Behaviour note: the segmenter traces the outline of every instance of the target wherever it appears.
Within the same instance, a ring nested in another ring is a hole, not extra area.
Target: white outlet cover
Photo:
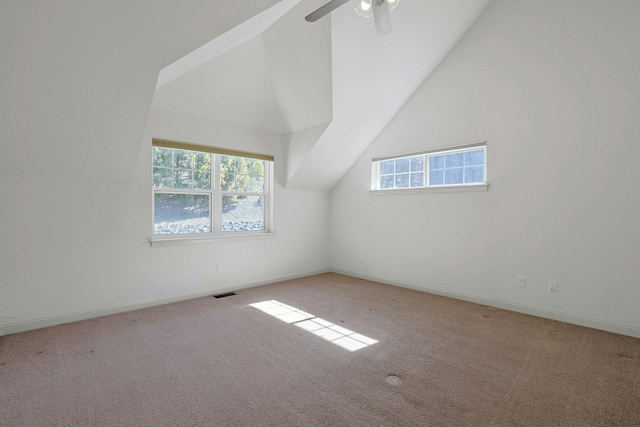
[[[517,286],[520,287],[525,287],[526,285],[526,278],[523,276],[519,276],[517,279]]]
[[[549,292],[556,293],[558,292],[558,282],[556,281],[549,281]]]

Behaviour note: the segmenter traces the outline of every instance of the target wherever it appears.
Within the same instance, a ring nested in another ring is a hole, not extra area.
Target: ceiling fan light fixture
[[[401,0],[386,0],[389,6],[390,11],[391,10],[394,10],[398,5]]]
[[[368,18],[372,16],[373,14],[372,1],[376,1],[374,0],[358,0],[358,3],[354,10],[355,10],[356,14],[364,18]]]
[[[379,37],[389,34],[392,30],[391,21],[389,13],[396,8],[401,0],[356,0],[356,6],[354,9],[356,14],[364,18],[374,17],[376,32]],[[314,22],[330,13],[350,0],[330,0],[330,1],[304,18],[309,22]]]

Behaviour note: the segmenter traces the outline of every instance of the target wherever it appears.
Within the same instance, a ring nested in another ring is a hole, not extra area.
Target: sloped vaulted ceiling
[[[0,51],[3,55],[0,70],[0,135],[5,143],[0,161],[0,168],[6,175],[27,173],[55,176],[67,174],[80,180],[83,176],[127,179],[134,176],[138,154],[159,71],[179,58],[277,4],[278,0],[245,0],[223,1],[201,0],[119,0],[99,1],[77,0],[1,0],[0,5]]]
[[[186,62],[193,62],[196,66],[169,81],[161,75],[154,99],[154,106],[163,109],[245,126],[276,133],[289,134],[331,120],[332,106],[331,75],[331,31],[330,20],[311,26],[303,19],[308,10],[308,1],[288,0],[279,4],[264,12],[261,17],[236,27],[222,43],[215,39],[200,52],[193,52],[203,58],[208,55],[207,60],[195,61],[191,58],[185,58],[168,68],[168,72]],[[290,6],[283,8],[283,3]]]
[[[372,19],[362,19],[353,12],[353,5],[347,4],[315,23],[307,23],[303,17],[323,4],[327,0],[284,0],[250,21],[244,23],[211,43],[208,57],[201,51],[200,59],[186,58],[162,71],[154,99],[154,107],[288,135],[287,186],[295,188],[330,189],[335,185],[458,41],[491,0],[404,0],[392,14],[393,32],[384,38],[376,38]]]

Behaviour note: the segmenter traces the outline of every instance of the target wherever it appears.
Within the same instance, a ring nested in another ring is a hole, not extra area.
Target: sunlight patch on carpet
[[[349,351],[353,352],[377,343],[378,341],[342,327],[291,306],[287,305],[275,300],[271,300],[252,304],[250,306],[260,310],[289,324],[293,324],[323,339],[341,347]]]
[[[308,319],[314,318],[315,316],[293,307],[274,300],[251,304],[249,305],[262,311],[287,323],[291,324]]]

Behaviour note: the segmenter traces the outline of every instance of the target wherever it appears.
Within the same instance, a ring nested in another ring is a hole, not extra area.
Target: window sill
[[[178,237],[156,237],[149,239],[151,247],[170,246],[178,246],[204,243],[253,240],[272,239],[276,236],[276,232],[268,232],[250,233],[239,233],[219,235],[198,236]]]
[[[453,192],[477,192],[488,191],[488,183],[482,183],[478,184],[472,184],[450,185],[436,186],[413,188],[379,190],[370,190],[370,194],[378,196],[381,195],[415,194],[428,193]]]

